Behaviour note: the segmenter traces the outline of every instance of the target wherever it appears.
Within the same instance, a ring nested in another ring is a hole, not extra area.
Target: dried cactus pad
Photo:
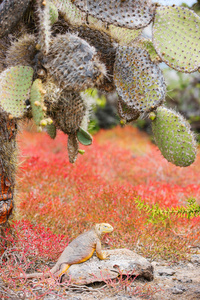
[[[14,117],[19,118],[23,117],[26,110],[26,100],[28,100],[30,96],[30,90],[32,82],[33,73],[33,69],[31,67],[23,66],[16,66],[5,70],[0,75],[0,105],[3,109],[5,111],[9,113]]]
[[[166,89],[164,78],[159,66],[151,61],[150,56],[147,51],[138,47],[132,47],[120,46],[117,50],[116,59],[114,69],[114,80],[118,94],[130,109],[134,110],[140,113],[147,113],[157,108],[163,101],[165,97],[165,93]]]
[[[158,54],[164,62],[172,68],[181,72],[188,72],[188,73],[196,71],[200,65],[200,17],[192,11],[186,8],[182,7],[161,6],[157,8],[153,28],[153,40],[154,46]]]
[[[122,27],[139,29],[148,25],[151,21],[154,15],[154,6],[151,2],[151,0],[108,0],[71,0],[79,9],[89,14],[110,24]]]
[[[76,161],[78,153],[79,147],[79,145],[77,137],[75,133],[73,133],[68,135],[68,153],[69,161],[70,163],[74,163]]]
[[[44,120],[45,115],[44,112],[44,92],[42,84],[42,82],[40,79],[36,79],[33,83],[32,87],[31,88],[31,95],[30,99],[32,111],[32,115],[35,122],[37,126],[39,126],[41,125],[41,121]]]
[[[193,133],[191,132],[189,123],[179,114],[172,110],[161,106],[157,109],[156,114],[156,118],[152,122],[152,128],[156,143],[162,154],[168,161],[178,166],[182,167],[186,167],[192,164],[196,157],[196,142]]]
[[[64,87],[65,90],[73,90],[80,91],[99,83],[103,77],[106,72],[105,67],[99,60],[97,56],[95,48],[91,46],[84,40],[80,38],[75,35],[66,33],[68,34],[62,35],[57,35],[54,39],[51,45],[50,51],[48,57],[48,61],[46,65],[47,68],[50,73],[59,84]]]
[[[86,146],[91,145],[93,140],[92,136],[86,131],[82,128],[80,127],[78,131],[77,132],[77,137],[80,143]]]
[[[51,102],[46,100],[45,101],[47,104],[47,113],[53,120],[56,127],[61,130],[65,133],[67,134],[76,133],[80,126],[82,121],[85,114],[85,107],[84,102],[81,97],[79,93],[70,92],[63,90],[58,101],[51,104]]]

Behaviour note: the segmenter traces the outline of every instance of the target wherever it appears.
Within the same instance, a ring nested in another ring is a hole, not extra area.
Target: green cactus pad
[[[154,5],[150,2],[152,1],[136,0],[78,0],[71,0],[71,2],[75,4],[79,9],[89,14],[110,24],[122,27],[133,29],[133,28],[137,29],[142,28],[148,25],[151,21],[154,15]]]
[[[76,161],[79,150],[79,143],[77,138],[76,133],[73,133],[68,135],[68,153],[69,161],[70,163],[74,163]]]
[[[130,29],[118,27],[113,25],[110,25],[109,28],[109,33],[112,38],[119,43],[119,45],[123,46],[124,45],[129,45],[141,34],[141,30]]]
[[[119,97],[118,98],[118,113],[121,119],[122,118],[123,120],[127,120],[125,121],[130,122],[137,119],[139,116],[140,115],[138,111],[133,109],[129,108],[123,100]]]
[[[40,79],[36,79],[33,83],[32,87],[31,88],[31,92],[30,99],[32,111],[32,115],[36,125],[39,126],[41,125],[41,121],[43,121],[45,117],[44,110],[44,93],[43,89],[42,82]]]
[[[179,114],[172,110],[161,106],[157,109],[156,114],[156,118],[152,122],[152,128],[156,143],[162,154],[168,161],[178,166],[182,167],[186,167],[192,164],[196,157],[196,142],[193,133],[191,132],[189,123]]]
[[[82,128],[80,127],[77,133],[77,137],[79,142],[84,145],[87,146],[92,144],[93,139],[91,135],[86,131]]]
[[[49,136],[53,139],[55,139],[57,132],[55,125],[52,123],[53,124],[48,124],[46,127],[46,131]]]
[[[190,10],[184,7],[170,6],[161,6],[156,9],[156,13],[154,21],[153,30],[153,43],[156,50],[158,54],[164,62],[172,68],[181,72],[185,72],[190,73],[195,71],[199,68],[200,64],[200,40],[199,36],[200,28],[200,17]]]
[[[51,2],[50,1],[49,6],[50,22],[51,26],[52,25],[56,22],[58,21],[58,10],[56,6]]]
[[[23,66],[16,66],[5,70],[0,75],[0,105],[4,111],[10,113],[14,117],[19,118],[23,117],[26,110],[26,105],[25,101],[29,99],[30,95],[30,90],[32,82],[33,73],[33,69],[31,67]]]
[[[166,88],[164,78],[159,66],[151,61],[150,56],[147,51],[138,47],[132,47],[120,46],[117,50],[116,59],[114,69],[114,80],[118,94],[129,108],[137,112],[146,114],[147,113],[154,110],[164,101]]]

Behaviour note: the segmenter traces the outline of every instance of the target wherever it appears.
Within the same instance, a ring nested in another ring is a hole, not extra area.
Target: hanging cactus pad
[[[182,72],[188,72],[188,73],[196,71],[200,66],[200,39],[199,35],[200,29],[200,17],[192,11],[188,9],[183,7],[171,6],[159,6],[156,11],[153,28],[153,40],[154,46],[158,54],[165,63],[176,70]]]
[[[92,137],[89,133],[82,128],[80,127],[77,133],[77,137],[80,143],[86,146],[91,145],[92,143],[93,138]]]
[[[147,113],[151,111],[156,109],[164,100],[165,96],[166,87],[163,75],[158,65],[152,62],[149,55],[147,51],[141,48],[137,47],[132,47],[120,46],[117,50],[116,59],[114,69],[114,80],[118,94],[122,99],[127,106],[133,110],[140,113]]]
[[[168,161],[178,166],[182,167],[186,167],[192,164],[196,157],[196,142],[193,133],[191,132],[189,123],[179,114],[172,110],[161,106],[157,109],[155,118],[152,122],[152,128],[156,143],[162,154]]]
[[[33,71],[32,67],[22,66],[16,66],[5,70],[0,75],[0,105],[3,109],[5,111],[9,113],[14,117],[19,118],[23,117],[23,116],[26,111],[26,100],[28,100],[30,96],[30,88],[32,83]]]

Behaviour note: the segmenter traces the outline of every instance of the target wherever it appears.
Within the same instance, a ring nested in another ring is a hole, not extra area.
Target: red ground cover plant
[[[100,131],[94,138],[93,146],[88,147],[80,146],[85,150],[85,154],[79,157],[74,165],[70,164],[67,157],[67,136],[59,132],[55,140],[51,140],[45,133],[35,133],[24,131],[19,135],[20,156],[20,166],[18,174],[18,189],[16,205],[16,214],[11,226],[12,230],[6,233],[1,240],[1,249],[9,248],[11,252],[4,252],[0,273],[8,287],[11,283],[11,275],[18,278],[21,271],[44,270],[49,260],[55,261],[66,246],[68,241],[98,222],[107,222],[114,226],[114,232],[104,238],[104,243],[110,248],[127,247],[134,250],[151,259],[160,258],[176,261],[182,259],[187,259],[192,247],[200,243],[200,217],[189,219],[172,216],[164,223],[159,218],[152,222],[148,222],[148,213],[138,209],[135,200],[139,198],[149,204],[158,203],[161,208],[185,205],[188,198],[193,196],[200,205],[200,179],[199,175],[200,155],[192,166],[185,168],[176,167],[165,160],[146,134],[140,132],[134,127],[128,126],[124,128],[117,127],[108,131]],[[26,294],[27,286],[21,278],[18,290]],[[40,297],[32,290],[35,298]]]

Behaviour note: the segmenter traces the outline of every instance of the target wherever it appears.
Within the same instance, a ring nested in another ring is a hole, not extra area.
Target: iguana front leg
[[[111,255],[105,252],[107,251],[103,251],[101,246],[101,242],[99,239],[96,244],[96,254],[98,258],[102,260],[106,259]]]
[[[64,264],[61,266],[61,270],[60,268],[58,275],[59,277],[63,275],[65,273],[67,273],[65,272],[69,269],[70,265],[66,264]]]

